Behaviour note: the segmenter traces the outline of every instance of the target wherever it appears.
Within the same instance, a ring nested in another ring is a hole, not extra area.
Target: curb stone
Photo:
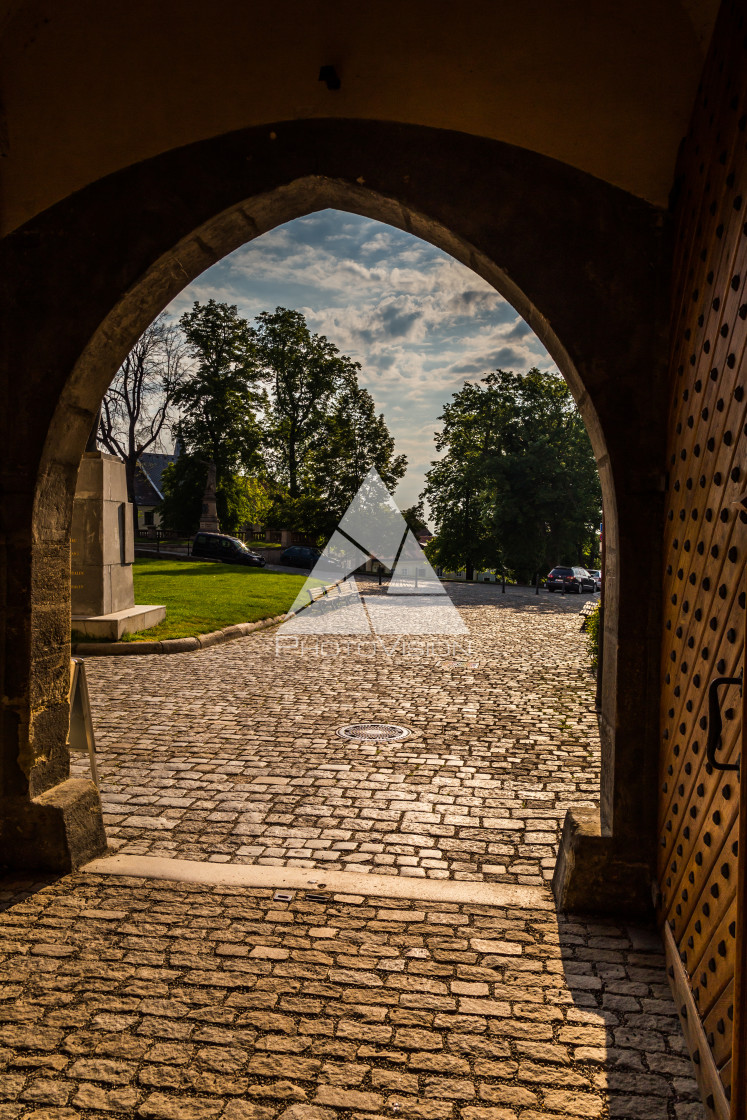
[[[278,625],[290,618],[296,612],[289,612],[251,623],[234,624],[228,627],[201,635],[151,642],[146,641],[99,643],[77,643],[72,646],[72,654],[78,656],[87,656],[168,655],[195,651],[247,636],[255,631]]]
[[[201,635],[151,642],[146,641],[99,643],[77,643],[72,646],[71,654],[79,656],[113,656],[171,654],[192,652],[246,636],[255,631],[278,625],[294,616],[296,612],[291,611],[251,623],[233,624],[225,628]],[[324,587],[325,594],[345,581],[341,578]]]

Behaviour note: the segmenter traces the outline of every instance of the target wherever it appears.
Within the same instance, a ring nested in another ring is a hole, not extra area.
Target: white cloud
[[[284,305],[303,311],[313,331],[326,334],[342,352],[361,363],[361,380],[383,412],[396,439],[397,449],[409,455],[408,473],[395,494],[400,505],[413,504],[422,488],[424,473],[436,455],[433,437],[443,405],[466,380],[475,380],[498,365],[521,373],[534,365],[552,369],[553,362],[529,327],[487,282],[442,251],[402,231],[370,220],[333,211],[323,211],[284,225],[243,246],[195,280],[170,304],[169,312],[176,317],[198,300],[214,299],[237,304],[241,313],[252,318],[261,311]]]

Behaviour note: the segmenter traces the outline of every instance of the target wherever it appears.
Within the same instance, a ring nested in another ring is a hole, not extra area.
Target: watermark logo
[[[349,635],[347,643],[334,643],[338,650],[351,650],[362,644],[367,650],[383,652],[391,658],[391,650],[405,652],[414,645],[403,640],[412,635],[466,635],[468,630],[376,470],[371,468],[331,537],[291,608],[292,614],[281,626],[276,637],[276,650],[321,648],[307,639],[333,635]],[[354,574],[371,558],[391,574],[381,589],[362,579],[360,588]],[[418,652],[426,651],[434,643],[420,642]]]

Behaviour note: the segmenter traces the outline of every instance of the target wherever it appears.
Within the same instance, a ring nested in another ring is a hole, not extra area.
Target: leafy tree
[[[239,508],[237,512],[240,519],[239,524],[256,525],[264,525],[273,503],[273,498],[270,488],[264,480],[241,475],[235,476],[237,497]]]
[[[435,437],[436,449],[445,452],[443,458],[433,464],[426,476],[426,486],[423,493],[429,504],[438,529],[436,539],[431,542],[429,554],[436,563],[444,567],[458,569],[465,566],[467,579],[471,579],[476,566],[500,566],[502,560],[499,547],[490,531],[487,480],[487,466],[494,458],[500,430],[506,419],[506,404],[498,395],[468,382],[445,407],[441,417],[443,428]]]
[[[440,564],[467,567],[469,577],[475,564],[509,569],[522,581],[557,563],[571,564],[594,559],[596,544],[595,527],[600,518],[601,494],[596,466],[586,430],[564,382],[558,376],[533,369],[523,376],[500,370],[489,374],[478,384],[467,383],[444,409],[444,427],[436,438],[437,449],[446,453],[428,472],[425,491],[439,529],[430,551]]]
[[[311,544],[324,545],[332,532],[336,523],[336,519],[331,519],[322,499],[317,495],[307,493],[292,499],[287,491],[280,491],[275,494],[272,507],[266,519],[266,524],[269,528],[290,529],[308,539]]]
[[[492,527],[518,577],[531,578],[534,572],[559,564],[590,563],[596,555],[596,527],[601,517],[601,488],[592,448],[582,419],[564,381],[559,376],[533,369],[525,376],[500,373],[492,376],[494,390],[513,402],[514,412],[504,437],[504,452],[493,462],[494,492]]]
[[[358,384],[357,375],[360,366],[345,359],[347,363],[341,386],[330,412],[321,426],[309,456],[307,473],[311,490],[320,498],[326,514],[324,532],[329,535],[355,495],[372,465],[389,489],[393,489],[404,475],[407,465],[406,455],[395,455],[395,442],[381,413],[377,414],[372,394]]]
[[[305,458],[314,440],[324,425],[332,401],[339,390],[349,363],[326,337],[311,333],[304,317],[300,312],[279,307],[273,312],[264,312],[257,316],[257,326],[251,330],[256,375],[271,383],[271,401],[268,413],[269,430],[266,439],[276,477],[286,486],[291,499],[298,499],[304,487]]]
[[[162,477],[164,499],[160,507],[164,525],[185,535],[192,535],[199,527],[203,496],[207,479],[208,462],[195,455],[184,454],[165,468]],[[216,489],[216,506],[222,532],[235,533],[246,525],[265,522],[272,505],[272,497],[263,481],[241,474],[224,471],[218,479]]]
[[[424,503],[422,497],[419,502],[403,510],[402,513],[405,521],[415,536],[421,533],[429,533],[430,531],[425,520]]]
[[[312,334],[302,313],[279,307],[274,311],[260,314],[253,332],[254,356],[259,376],[269,385],[265,443],[268,467],[279,489],[267,524],[282,525],[317,540],[328,538],[372,464],[388,486],[393,487],[406,471],[406,457],[395,455],[393,439],[369,392],[358,384],[359,364],[342,354],[325,336]]]
[[[178,532],[186,536],[194,533],[199,525],[203,496],[207,479],[208,462],[195,455],[182,454],[174,462],[167,465],[162,474],[162,491],[164,496],[159,508],[164,527]],[[218,492],[215,503],[219,504]],[[219,520],[222,514],[219,505]]]
[[[198,526],[208,461],[217,463],[217,507],[222,528],[235,528],[245,520],[262,521],[267,525],[291,528],[317,540],[329,536],[372,464],[390,488],[405,474],[406,457],[395,454],[394,441],[370,394],[357,383],[360,366],[344,355],[324,336],[311,333],[302,314],[282,307],[258,315],[254,328],[238,315],[237,308],[210,300],[207,305],[197,304],[179,320],[197,367],[175,397],[183,412],[177,430],[186,454],[164,474],[165,498],[162,509],[166,524],[190,532]],[[248,476],[259,476],[263,499],[256,488],[248,492]]]
[[[205,305],[195,302],[191,311],[184,314],[179,321],[194,363],[191,375],[179,387],[173,398],[181,410],[179,433],[187,454],[216,463],[218,483],[226,475],[243,469],[256,470],[261,467],[260,447],[261,433],[256,414],[265,400],[257,385],[259,376],[254,359],[253,335],[248,322],[238,314],[238,307],[210,299]]]
[[[177,326],[169,322],[165,314],[161,314],[145,330],[120,367],[104,397],[100,416],[98,438],[108,451],[122,459],[125,465],[128,497],[133,506],[134,522],[137,528],[138,513],[134,482],[139,458],[150,446],[160,446],[162,433],[169,428],[176,397],[187,373],[185,345]]]
[[[438,530],[435,538],[430,542],[428,554],[432,562],[448,569],[458,570],[465,567],[467,579],[472,579],[476,567],[501,566],[500,548],[489,532],[485,478],[477,475],[474,463],[459,460],[449,455],[435,464],[427,474],[424,494],[427,498]]]

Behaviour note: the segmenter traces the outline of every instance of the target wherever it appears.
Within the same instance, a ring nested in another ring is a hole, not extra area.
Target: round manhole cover
[[[353,740],[384,741],[392,741],[404,739],[410,735],[409,729],[399,725],[372,722],[347,725],[338,729],[337,734],[344,739]]]

